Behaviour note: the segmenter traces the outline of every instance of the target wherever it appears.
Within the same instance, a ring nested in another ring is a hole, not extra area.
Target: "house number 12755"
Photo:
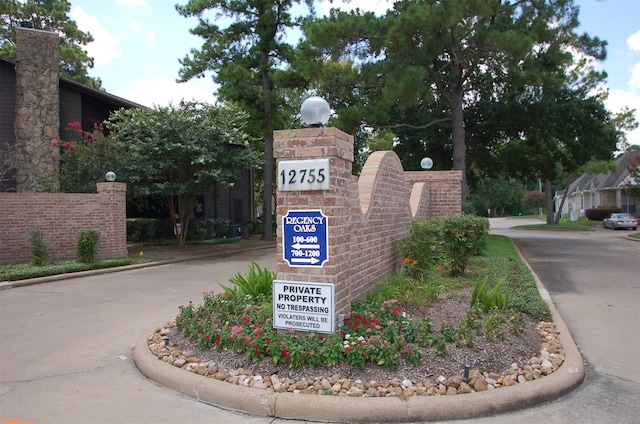
[[[330,187],[329,169],[330,161],[327,157],[322,159],[296,160],[283,160],[278,163],[278,189],[282,191],[328,190]]]

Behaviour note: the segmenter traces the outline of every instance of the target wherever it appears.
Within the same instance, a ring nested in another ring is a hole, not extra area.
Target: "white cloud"
[[[634,66],[631,72],[631,76],[628,82],[628,83],[632,90],[640,92],[640,62],[639,62],[634,65]]]
[[[216,100],[212,93],[215,88],[210,78],[205,78],[192,80],[185,83],[178,83],[173,80],[159,78],[151,80],[139,80],[135,82],[133,87],[130,91],[122,90],[118,90],[113,93],[118,96],[149,107],[157,106],[167,106],[170,104],[177,105],[182,100],[195,100],[211,104],[215,104]]]
[[[636,121],[640,122],[640,108],[637,106],[640,105],[640,92],[634,92],[612,89],[609,94],[609,96],[605,102],[607,108],[614,113],[620,112],[623,108],[627,107],[631,109],[635,109],[635,117]],[[632,144],[636,144],[640,145],[640,128],[627,133],[627,141]],[[636,68],[640,68],[640,66],[636,66]]]
[[[640,52],[640,30],[630,36],[627,40],[627,44],[631,50]]]
[[[95,41],[85,46],[89,56],[94,58],[94,65],[97,67],[110,63],[113,59],[120,57],[122,53],[119,46],[120,42],[117,38],[112,35],[104,28],[96,17],[88,14],[80,7],[73,7],[70,14],[71,18],[76,21],[78,28],[82,31],[91,33]]]
[[[155,39],[155,33],[150,31],[147,31],[145,34],[145,39],[149,41],[154,41]]]
[[[133,30],[134,31],[138,31],[140,30],[140,26],[139,22],[135,21],[132,21],[129,25],[129,29]]]

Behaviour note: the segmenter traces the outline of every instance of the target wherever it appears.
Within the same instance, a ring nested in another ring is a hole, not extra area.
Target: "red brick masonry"
[[[289,210],[319,209],[327,216],[328,234],[328,260],[323,267],[291,267],[283,259],[282,228],[278,225],[278,279],[289,281],[331,283],[335,285],[336,313],[340,314],[349,312],[351,300],[370,290],[380,279],[394,272],[399,262],[393,251],[393,243],[407,234],[412,219],[461,214],[461,185],[462,175],[460,171],[431,171],[405,172],[396,154],[390,150],[371,153],[359,177],[352,177],[353,137],[335,128],[309,128],[304,129],[276,131],[274,135],[274,155],[278,161],[330,158],[330,189],[310,191],[277,191],[277,205],[278,224]]]
[[[30,233],[34,231],[42,231],[45,239],[51,242],[49,252],[51,259],[70,259],[75,257],[76,239],[79,230],[94,228],[101,232],[97,250],[97,258],[121,257],[127,256],[126,241],[126,183],[97,183],[97,194],[51,193],[0,193],[0,211],[2,215],[2,228],[0,232],[0,264],[31,261],[32,257],[28,239]]]

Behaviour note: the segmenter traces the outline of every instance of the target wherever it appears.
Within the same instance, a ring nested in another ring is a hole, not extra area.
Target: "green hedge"
[[[128,241],[133,242],[147,241],[154,238],[156,234],[158,225],[158,219],[146,218],[129,218],[126,220],[127,236]]]
[[[452,215],[425,220],[417,220],[412,222],[409,227],[409,235],[398,244],[399,253],[405,258],[416,261],[416,267],[426,267],[436,264],[440,264],[447,268],[452,276],[462,276],[470,258],[479,254],[481,250],[485,245],[489,229],[489,221],[485,218],[470,215],[456,216]]]
[[[588,220],[593,221],[601,221],[613,213],[620,213],[622,209],[618,208],[594,208],[590,209],[585,209],[585,216]]]

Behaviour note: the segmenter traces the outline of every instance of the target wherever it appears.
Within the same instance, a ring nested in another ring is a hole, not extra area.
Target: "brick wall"
[[[427,191],[422,196],[428,198],[428,206],[424,206],[424,212],[420,213],[421,217],[428,218],[450,215],[461,215],[462,211],[461,196],[461,185],[462,171],[404,171],[404,177],[406,182],[416,188],[422,184]]]
[[[81,229],[95,228],[101,232],[97,250],[97,258],[123,257],[127,256],[126,241],[126,183],[97,183],[98,194],[50,193],[0,193],[0,207],[3,219],[0,234],[0,263],[26,262],[32,259],[28,238],[29,234],[34,231],[42,231],[45,239],[50,241],[51,245],[49,252],[51,259],[70,259],[76,257],[76,242],[77,232]]]
[[[283,258],[283,230],[280,224],[277,231],[278,279],[290,281],[330,283],[334,285],[336,314],[348,313],[351,301],[370,290],[379,281],[396,270],[399,260],[393,253],[393,243],[407,234],[408,224],[412,219],[461,214],[461,189],[462,175],[460,171],[433,171],[405,172],[396,154],[388,150],[372,153],[358,178],[351,175],[353,158],[353,137],[334,128],[308,128],[295,130],[275,131],[274,136],[274,156],[278,160],[330,158],[330,189],[321,191],[277,191],[277,211],[279,225],[289,210],[319,209],[327,216],[328,236],[328,260],[323,267],[291,267]]]

